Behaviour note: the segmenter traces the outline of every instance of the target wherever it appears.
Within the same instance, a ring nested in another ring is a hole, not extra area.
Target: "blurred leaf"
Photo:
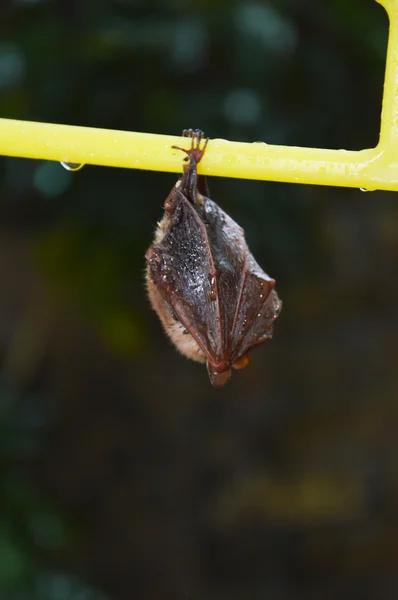
[[[0,585],[4,589],[14,584],[27,575],[29,569],[27,557],[7,526],[0,523]]]

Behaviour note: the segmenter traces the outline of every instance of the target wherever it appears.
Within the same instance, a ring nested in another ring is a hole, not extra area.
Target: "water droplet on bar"
[[[76,163],[61,161],[61,163],[60,163],[66,170],[71,171],[78,171],[84,167],[84,163]]]

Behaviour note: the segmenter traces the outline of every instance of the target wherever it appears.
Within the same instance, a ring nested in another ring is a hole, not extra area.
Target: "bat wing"
[[[168,229],[161,242],[152,246],[146,254],[153,280],[162,296],[169,305],[176,317],[193,337],[211,364],[221,364],[223,360],[223,349],[220,312],[216,296],[216,274],[205,226],[194,206],[179,189],[174,189],[173,210]]]
[[[251,254],[244,237],[244,230],[216,204],[207,198],[203,206],[203,220],[205,224],[217,276],[218,296],[220,306],[221,320],[223,324],[222,341],[224,355],[232,364],[253,347],[262,343],[272,337],[272,326],[281,308],[281,303],[274,289],[275,281],[264,272]]]

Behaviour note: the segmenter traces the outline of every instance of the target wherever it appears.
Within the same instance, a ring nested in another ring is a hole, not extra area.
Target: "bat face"
[[[231,377],[231,368],[239,369],[244,368],[250,363],[249,351],[272,337],[273,324],[278,316],[282,305],[275,290],[275,281],[264,272],[254,259],[246,243],[242,228],[227,215],[218,205],[209,198],[204,179],[197,175],[197,165],[203,155],[207,143],[200,149],[203,132],[188,130],[183,134],[192,138],[191,150],[186,151],[189,161],[184,167],[184,172],[165,201],[165,213],[156,231],[154,243],[146,252],[148,293],[153,308],[158,314],[168,335],[182,354],[199,362],[206,363],[211,383],[216,386],[223,386]]]

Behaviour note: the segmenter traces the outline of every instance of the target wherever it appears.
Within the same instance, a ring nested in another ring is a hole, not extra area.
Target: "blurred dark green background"
[[[219,391],[210,387],[205,368],[181,358],[165,338],[147,300],[143,282],[144,256],[165,198],[177,178],[170,174],[90,167],[73,174],[55,163],[6,158],[0,160],[0,600],[312,600],[395,600],[398,596],[398,309],[398,203],[396,194],[212,178],[209,184],[213,198],[243,226],[254,254],[266,271],[275,278],[285,307],[275,327],[275,340],[253,353],[253,364]],[[0,116],[5,117],[178,135],[184,127],[203,128],[210,137],[281,144],[359,149],[377,144],[388,26],[385,10],[372,0],[171,0],[2,0],[0,7]]]

